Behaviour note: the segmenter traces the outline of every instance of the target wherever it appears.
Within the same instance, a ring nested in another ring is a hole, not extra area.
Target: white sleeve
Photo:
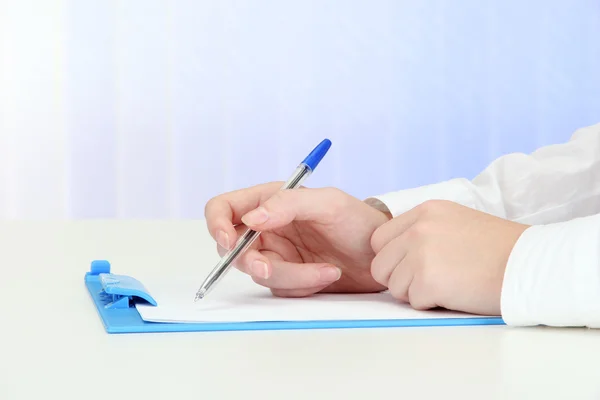
[[[420,187],[398,191],[370,198],[365,200],[374,207],[385,210],[396,216],[427,200],[434,199],[450,200],[469,207],[500,217],[514,221],[532,225],[553,223],[594,214],[600,212],[600,124],[578,129],[567,143],[543,147],[530,154],[515,153],[502,156],[490,164],[485,170],[472,180],[460,178]]]
[[[517,242],[509,258],[504,278],[501,300],[502,317],[506,324],[519,326],[536,325],[600,328],[600,214],[547,225],[532,226],[525,231]]]

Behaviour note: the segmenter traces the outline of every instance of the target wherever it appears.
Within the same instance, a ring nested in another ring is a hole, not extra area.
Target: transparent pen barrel
[[[211,287],[220,281],[231,268],[235,259],[249,248],[258,237],[259,237],[260,233],[253,230],[247,230],[238,240],[233,248],[226,253],[212,271],[207,280],[207,285]],[[227,265],[227,268],[223,269],[222,265]]]
[[[312,171],[307,165],[302,163],[296,169],[290,178],[284,184],[281,188],[283,190],[296,188],[302,185],[303,182],[311,175]]]

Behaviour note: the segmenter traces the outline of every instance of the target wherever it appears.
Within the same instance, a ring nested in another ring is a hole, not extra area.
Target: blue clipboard
[[[92,262],[90,271],[85,274],[85,284],[89,292],[107,333],[144,333],[234,331],[267,330],[322,329],[407,327],[448,326],[504,325],[504,321],[499,317],[450,318],[428,319],[368,320],[303,321],[259,322],[227,323],[170,323],[148,322],[143,320],[134,305],[140,302],[157,306],[155,300],[141,282],[129,276],[112,274],[110,263],[105,260],[97,260]]]

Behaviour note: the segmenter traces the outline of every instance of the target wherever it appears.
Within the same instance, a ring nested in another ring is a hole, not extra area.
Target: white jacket
[[[473,180],[456,179],[412,189],[403,190],[374,197],[368,201],[376,207],[386,207],[394,217],[429,199],[449,200],[506,219],[531,225],[518,240],[510,256],[504,278],[501,302],[502,317],[507,325],[532,325],[600,327],[600,124],[577,130],[568,143],[543,147],[530,154],[509,154],[497,159]]]

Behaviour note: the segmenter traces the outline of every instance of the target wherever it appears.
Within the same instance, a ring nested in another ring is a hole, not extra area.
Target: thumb
[[[244,215],[241,219],[244,224],[253,229],[262,231],[280,228],[287,225],[295,220],[302,221],[313,221],[321,223],[331,222],[343,208],[343,204],[351,197],[338,189],[331,188],[317,189],[300,188],[296,189],[282,190],[277,192],[260,206]]]

